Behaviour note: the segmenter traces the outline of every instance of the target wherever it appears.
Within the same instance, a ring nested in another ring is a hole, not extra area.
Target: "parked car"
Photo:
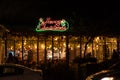
[[[4,64],[0,64],[0,80],[43,80],[43,74],[42,70],[34,69],[29,68],[25,66],[17,64],[5,63]]]
[[[120,80],[120,62],[118,62],[114,64],[107,69],[106,70],[102,70],[93,74],[88,76],[86,79],[87,80]]]

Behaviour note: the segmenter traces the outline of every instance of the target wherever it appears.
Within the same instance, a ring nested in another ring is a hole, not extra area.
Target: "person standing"
[[[14,57],[11,52],[10,52],[6,61],[6,63],[14,63],[15,62]]]
[[[115,50],[113,50],[112,60],[113,59],[114,60],[118,60],[119,58],[119,53]]]

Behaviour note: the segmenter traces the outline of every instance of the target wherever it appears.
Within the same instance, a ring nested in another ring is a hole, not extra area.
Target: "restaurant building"
[[[71,27],[68,22],[64,19],[58,20],[53,20],[50,18],[45,18],[47,19],[40,18],[38,24],[33,31],[34,32],[13,32],[11,31],[1,32],[0,43],[0,63],[4,63],[10,52],[15,56],[19,57],[20,60],[31,60],[36,62],[39,64],[40,61],[45,61],[49,59],[56,60],[56,59],[61,60],[65,60],[69,62],[73,62],[74,59],[78,56],[82,58],[84,58],[88,55],[90,55],[98,60],[98,62],[108,59],[111,59],[113,51],[114,50],[120,51],[119,50],[119,36],[108,35],[94,34],[96,35],[86,34],[82,34],[79,32],[71,31]]]

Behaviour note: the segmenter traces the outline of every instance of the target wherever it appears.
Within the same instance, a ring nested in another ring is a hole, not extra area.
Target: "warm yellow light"
[[[44,44],[41,44],[41,48],[44,49],[45,48]]]
[[[68,47],[70,48],[71,45],[69,43]]]
[[[46,48],[51,48],[53,46],[51,45],[50,45]]]
[[[24,42],[24,45],[26,45],[26,42]]]
[[[73,47],[69,48],[72,50],[73,50]]]
[[[80,48],[80,45],[78,45],[77,48]]]
[[[20,44],[20,49],[22,47]]]
[[[51,45],[48,47],[51,48],[53,46]]]
[[[34,45],[35,49],[37,49],[37,45],[36,44]]]
[[[54,40],[58,41],[56,40],[58,40],[57,36]]]
[[[13,50],[13,46],[12,45],[10,49]]]
[[[26,39],[24,42],[24,45],[26,45]]]
[[[76,40],[79,38],[75,37]]]
[[[98,42],[99,41],[99,37],[96,37],[95,41]]]
[[[64,46],[67,46],[65,45],[67,44],[63,43]]]
[[[66,36],[63,36],[63,38],[66,38]]]
[[[56,46],[55,48],[54,46],[54,50],[57,50]]]
[[[29,45],[28,47],[30,48],[32,46]]]

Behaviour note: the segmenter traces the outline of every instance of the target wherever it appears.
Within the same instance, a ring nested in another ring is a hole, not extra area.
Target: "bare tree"
[[[86,36],[85,38],[86,40],[84,52],[84,59],[85,57],[85,56],[87,49],[88,44],[93,42],[95,36],[91,35],[93,36]]]

